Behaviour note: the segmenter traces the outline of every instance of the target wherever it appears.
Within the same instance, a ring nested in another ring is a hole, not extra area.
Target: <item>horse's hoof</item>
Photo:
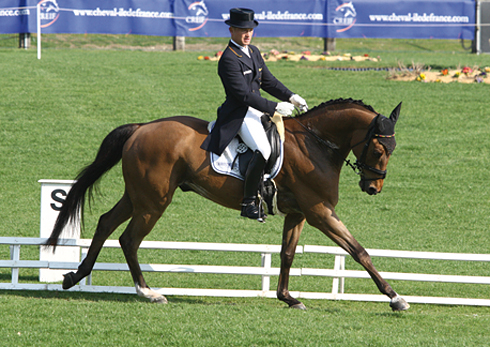
[[[75,273],[74,272],[70,272],[68,273],[63,275],[64,277],[63,283],[62,284],[62,288],[65,290],[69,289],[75,285],[77,283],[75,283],[73,278],[75,275]]]
[[[290,308],[302,310],[306,310],[306,306],[303,303],[299,302],[301,303],[295,304],[290,306]]]
[[[165,296],[161,295],[163,296],[152,298],[151,301],[152,303],[161,304],[167,304],[168,302],[168,301]]]
[[[410,305],[401,297],[398,295],[391,299],[390,306],[391,307],[393,311],[404,311],[409,309],[410,307]]]

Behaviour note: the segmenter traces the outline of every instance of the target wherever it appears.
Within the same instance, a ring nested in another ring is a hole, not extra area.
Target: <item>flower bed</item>
[[[358,56],[353,56],[348,53],[341,55],[333,55],[329,52],[325,52],[321,54],[317,55],[313,55],[310,51],[304,51],[300,53],[296,53],[291,51],[280,52],[276,50],[272,50],[267,53],[263,53],[264,60],[268,62],[271,61],[287,60],[292,61],[372,61],[377,62],[381,60],[380,57],[371,57],[367,54],[362,55]],[[223,52],[219,51],[213,57],[205,56],[199,56],[197,60],[201,60],[218,61],[222,53]]]
[[[487,77],[490,72],[490,67],[481,68],[477,67],[471,68],[467,66],[466,67],[455,69],[443,69],[440,71],[431,71],[429,67],[426,71],[419,68],[407,69],[401,69],[400,72],[395,71],[391,71],[388,79],[394,80],[411,81],[415,81],[425,83],[433,82],[440,83],[449,83],[453,82],[462,83],[490,83],[490,78]]]

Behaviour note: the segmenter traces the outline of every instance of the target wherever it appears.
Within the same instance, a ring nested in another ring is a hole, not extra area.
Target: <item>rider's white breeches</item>
[[[271,154],[271,147],[261,122],[261,117],[264,113],[251,107],[249,107],[241,127],[238,134],[246,145],[253,151],[257,150],[261,152],[265,160],[268,160]]]

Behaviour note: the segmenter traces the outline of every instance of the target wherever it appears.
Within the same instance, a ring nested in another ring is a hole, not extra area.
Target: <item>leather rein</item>
[[[295,117],[291,117],[299,124],[320,143],[328,148],[342,158],[346,165],[353,169],[354,172],[361,177],[361,181],[375,181],[381,179],[385,179],[387,172],[386,170],[380,170],[373,167],[369,165],[364,162],[366,158],[369,145],[372,139],[381,136],[376,134],[376,123],[379,113],[373,120],[364,139],[351,147],[350,150],[365,142],[361,155],[360,159],[356,159],[355,163],[351,163],[351,161],[345,158],[339,151],[326,141],[316,134],[309,128],[302,123]],[[364,174],[364,170],[367,170],[380,176],[381,177],[375,178],[366,178]]]

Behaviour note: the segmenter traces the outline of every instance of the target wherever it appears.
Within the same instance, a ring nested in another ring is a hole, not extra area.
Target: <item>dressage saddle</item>
[[[280,159],[281,151],[281,139],[276,125],[269,116],[263,115],[261,118],[262,123],[271,146],[271,154],[269,159],[266,163],[262,177],[265,173],[270,174],[275,165],[276,161]],[[275,207],[273,203],[277,190],[274,182],[270,178],[265,181],[262,178],[258,191],[258,196],[268,205],[268,214],[273,215]],[[237,160],[240,173],[244,178],[249,164],[249,163],[253,156],[254,152],[244,144],[242,140],[237,136],[240,145],[233,163],[232,168]],[[184,183],[179,186],[181,190],[185,192],[194,190],[191,187]]]
[[[265,115],[261,116],[261,121],[266,133],[268,139],[271,146],[271,153],[270,157],[266,163],[265,167],[264,172],[270,174],[274,166],[280,155],[280,151],[281,147],[280,138],[278,133],[276,124],[272,122],[269,116]],[[253,151],[244,144],[240,138],[239,140],[244,146],[244,151],[239,152],[235,160],[239,158],[239,169],[241,173],[244,177],[249,163],[253,155]]]

